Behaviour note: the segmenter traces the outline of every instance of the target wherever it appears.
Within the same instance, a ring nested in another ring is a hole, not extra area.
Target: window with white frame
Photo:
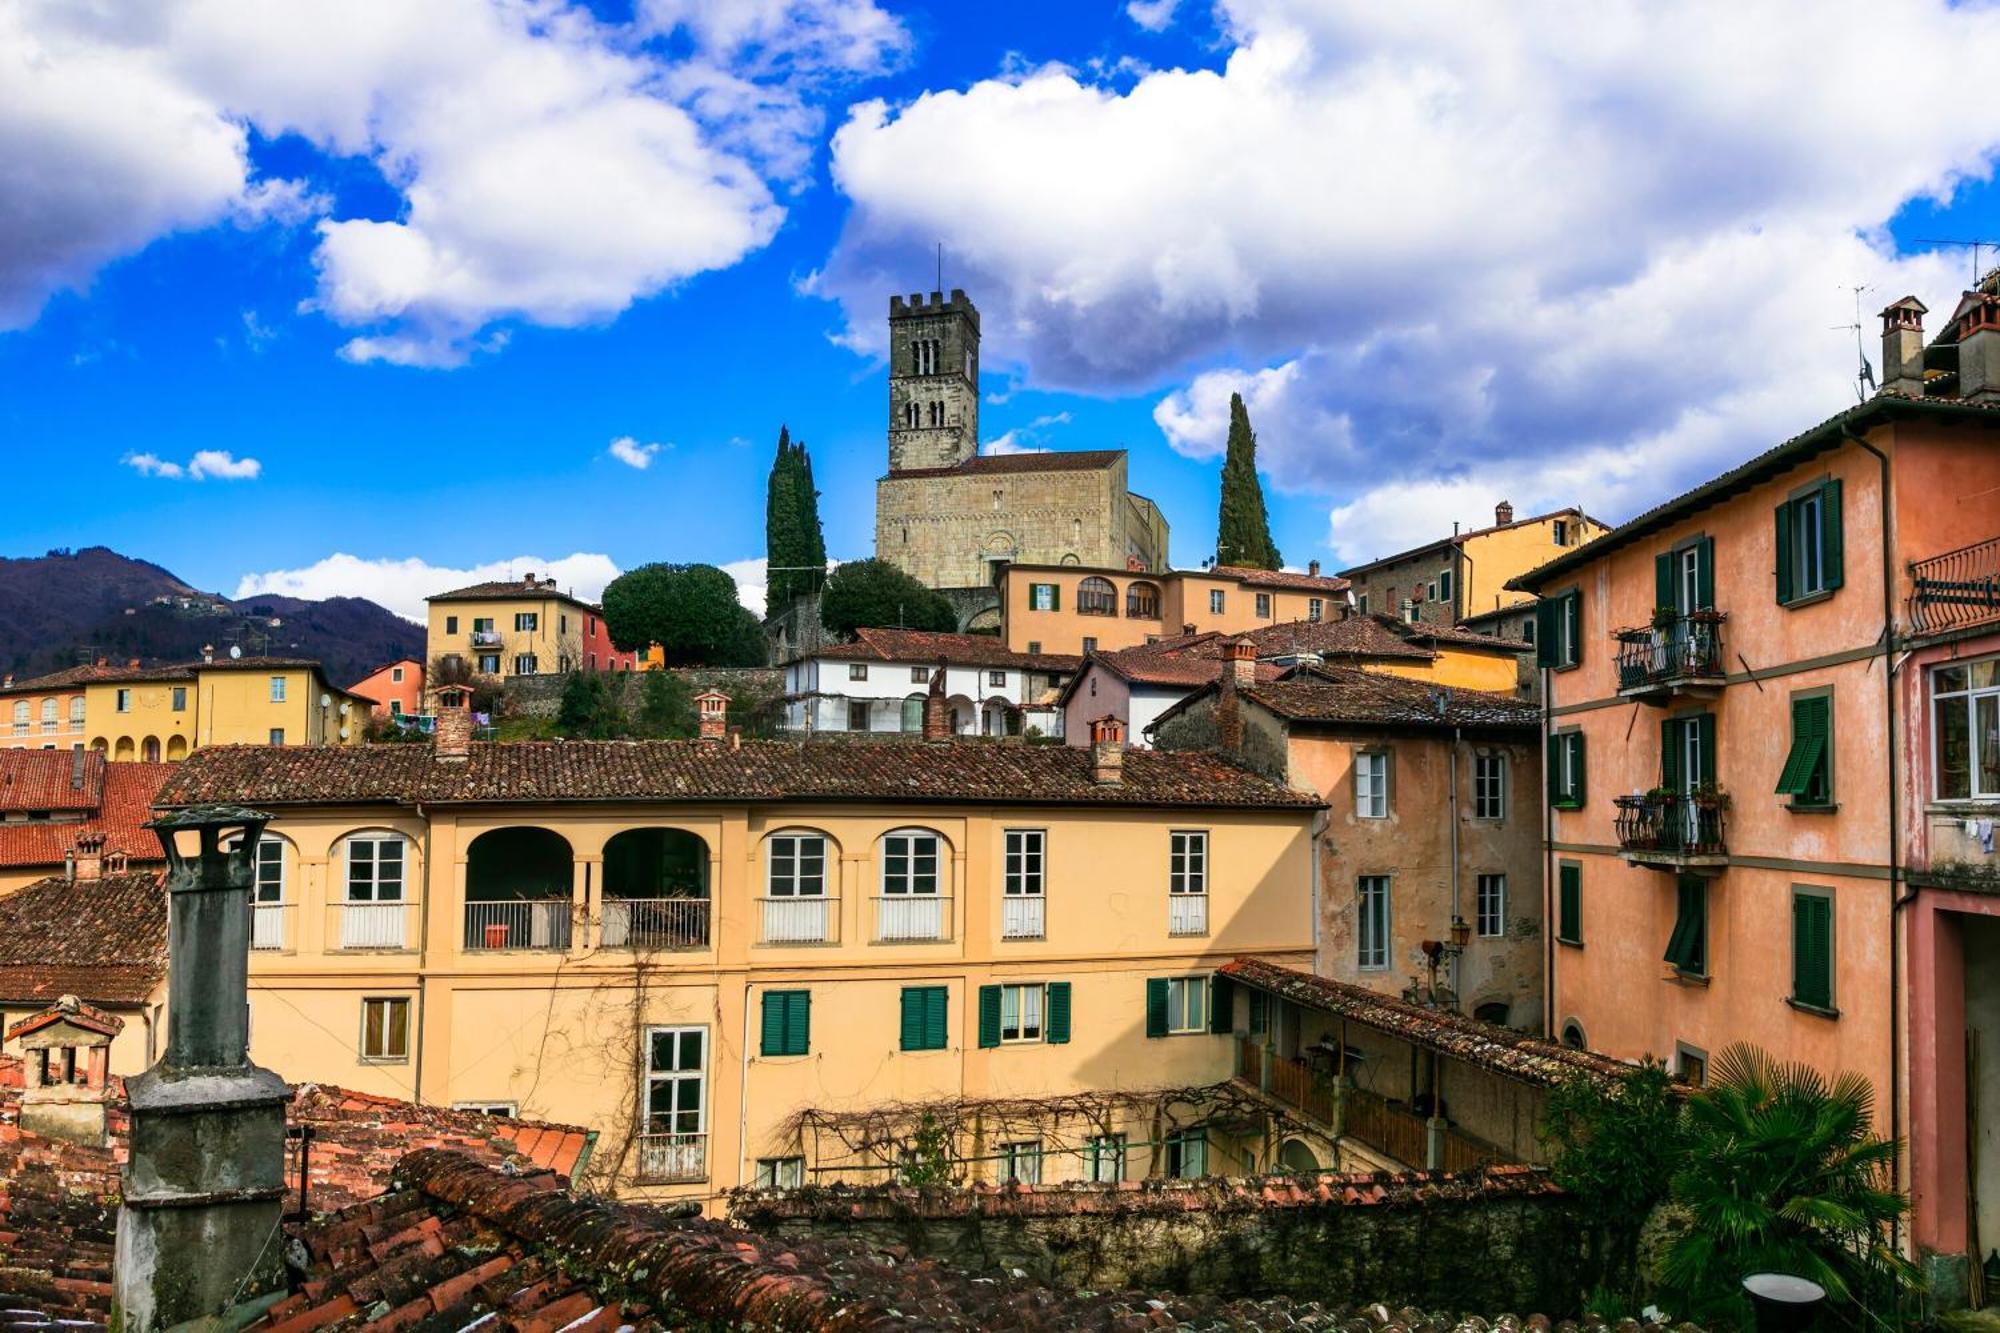
[[[129,713],[132,709],[132,690],[128,688],[121,688],[116,691],[116,711],[120,713]]]
[[[1207,1026],[1208,978],[1198,976],[1169,978],[1166,987],[1167,1010],[1167,1028],[1170,1033],[1180,1034],[1206,1032]]]
[[[1504,873],[1482,873],[1477,876],[1476,900],[1477,934],[1484,938],[1499,938],[1505,936],[1506,890],[1506,877]]]
[[[17,700],[12,706],[12,730],[14,735],[23,736],[29,734],[31,722],[31,706],[28,700]]]
[[[1208,1147],[1204,1130],[1184,1130],[1169,1136],[1164,1143],[1165,1173],[1169,1178],[1194,1179],[1206,1176],[1208,1172]]]
[[[1474,771],[1473,814],[1475,819],[1496,821],[1504,818],[1506,765],[1504,756],[1496,752],[1481,752],[1474,757]]]
[[[183,686],[177,686],[171,688],[170,699],[171,710],[177,712],[186,711],[188,698],[187,688]]]
[[[1042,1041],[1045,988],[1039,984],[1026,985],[1001,985],[1000,990],[1000,1039],[1002,1043],[1037,1043]]]
[[[1358,817],[1376,819],[1387,818],[1389,813],[1388,782],[1389,753],[1381,750],[1364,750],[1356,753],[1354,762],[1356,813]]]
[[[1052,612],[1058,609],[1058,596],[1057,585],[1052,583],[1032,583],[1029,592],[1029,610]]]
[[[1039,1184],[1041,1180],[1042,1148],[1039,1141],[1015,1141],[1002,1143],[1000,1147],[1000,1164],[1002,1180],[1010,1183]]]
[[[1936,667],[1931,673],[1936,793],[1939,800],[1988,800],[2000,798],[2000,657]]]
[[[1210,610],[1212,614],[1222,614],[1225,606],[1225,592],[1221,589],[1211,589],[1209,595]]]
[[[493,675],[500,672],[501,657],[497,654],[483,654],[478,657],[478,671],[483,674]]]
[[[54,733],[58,728],[58,701],[52,697],[42,700],[40,711],[41,730],[46,733]]]
[[[1324,600],[1316,597],[1308,599],[1308,611],[1307,620],[1311,623],[1317,623],[1323,621],[1324,609]]]
[[[805,1159],[801,1156],[788,1156],[757,1159],[755,1174],[755,1187],[759,1189],[800,1189],[804,1183]]]
[[[1206,869],[1208,838],[1206,831],[1196,830],[1175,830],[1170,833],[1170,894],[1183,895],[1199,895],[1206,893]]]
[[[69,726],[72,731],[83,731],[85,720],[85,698],[81,696],[76,696],[71,698],[69,706]]]
[[[936,895],[939,891],[940,840],[937,834],[920,830],[905,830],[885,835],[882,844],[882,891],[885,896]]]
[[[1087,1181],[1098,1183],[1116,1183],[1124,1180],[1127,1148],[1127,1137],[1123,1134],[1102,1134],[1090,1136],[1085,1142],[1084,1177]]]
[[[538,628],[538,612],[522,612],[516,614],[514,618],[514,630],[522,632],[535,632]]]
[[[705,1067],[706,1029],[698,1027],[662,1028],[648,1029],[644,1097],[645,1136],[654,1137],[666,1136],[682,1142],[705,1133]],[[682,1174],[671,1170],[657,1174]]]
[[[269,678],[269,700],[274,703],[285,702],[287,695],[287,677],[280,675],[274,675]]]
[[[514,660],[513,669],[514,675],[533,675],[538,674],[538,662],[535,654],[520,654]]]
[[[1255,598],[1255,613],[1258,618],[1270,618],[1272,614],[1272,596],[1268,593],[1256,593]]]
[[[868,666],[864,663],[850,663],[848,667],[848,678],[852,681],[864,681],[868,679]]]
[[[1390,877],[1372,875],[1359,877],[1357,884],[1357,966],[1364,970],[1385,970],[1390,964]]]
[[[1045,831],[1037,829],[1008,829],[1004,835],[1004,895],[1010,897],[1038,897],[1043,894],[1045,879]]]
[[[406,840],[400,835],[357,835],[347,840],[347,871],[346,900],[351,903],[380,902],[401,902],[404,893]]]
[[[821,835],[809,833],[774,834],[769,840],[768,897],[779,898],[824,896],[826,881],[826,841]]]
[[[512,1102],[492,1101],[456,1101],[452,1103],[452,1109],[466,1112],[500,1118],[514,1118],[517,1114],[517,1104]]]

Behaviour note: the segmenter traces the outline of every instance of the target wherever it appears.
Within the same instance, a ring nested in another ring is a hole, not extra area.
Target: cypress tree
[[[1230,430],[1222,475],[1216,559],[1219,564],[1276,570],[1281,567],[1281,557],[1270,536],[1267,513],[1255,462],[1256,441],[1241,394],[1232,394]]]
[[[803,441],[794,443],[783,425],[767,486],[767,614],[778,611],[793,598],[814,592],[821,585],[826,557],[810,461]]]
[[[800,441],[797,446],[797,501],[800,513],[798,527],[803,539],[805,559],[801,562],[810,568],[800,576],[802,592],[815,592],[823,586],[827,559],[822,526],[818,509],[818,494],[813,476],[811,461],[804,442]]]

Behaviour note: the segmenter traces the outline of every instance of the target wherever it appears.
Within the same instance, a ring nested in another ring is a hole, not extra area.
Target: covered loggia
[[[710,917],[709,849],[700,835],[674,828],[635,828],[619,833],[606,843],[603,862],[602,945],[607,949],[705,949],[709,943]]]
[[[527,826],[493,829],[474,838],[467,851],[464,947],[469,950],[512,949],[567,949],[571,940],[572,914],[573,853],[567,839],[549,829]]]

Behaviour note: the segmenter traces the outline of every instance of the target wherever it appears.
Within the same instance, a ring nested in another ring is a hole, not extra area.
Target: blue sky
[[[0,0],[0,177],[19,206],[0,210],[0,440],[15,488],[0,555],[101,543],[160,563],[206,589],[361,593],[410,611],[432,581],[532,559],[590,589],[612,570],[654,560],[753,561],[762,551],[762,483],[780,422],[811,445],[831,552],[867,555],[887,409],[878,348],[888,293],[932,286],[932,243],[987,315],[985,438],[1024,447],[1131,449],[1133,485],[1167,509],[1176,564],[1197,564],[1211,548],[1223,410],[1243,390],[1262,438],[1275,535],[1290,562],[1362,560],[1492,513],[1580,502],[1619,519],[1852,401],[1851,284],[1864,284],[1864,323],[1907,290],[1947,306],[1970,261],[1918,240],[2000,233],[1988,172],[2000,117],[1972,106],[1941,127],[1883,113],[1885,74],[1937,91],[1978,79],[2000,48],[2000,22],[1984,7],[1736,7],[1375,5],[1279,0],[911,6],[890,0],[641,0],[580,11],[546,0],[352,6],[338,26],[232,0],[164,5],[120,26],[32,0]]]

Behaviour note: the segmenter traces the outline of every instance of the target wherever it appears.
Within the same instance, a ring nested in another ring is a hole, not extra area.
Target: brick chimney
[[[1514,510],[1510,501],[1502,500],[1495,505],[1495,526],[1504,526],[1511,523],[1514,517]]]
[[[1321,569],[1320,560],[1313,559],[1308,561],[1308,574],[1312,577],[1319,577]]]
[[[441,762],[466,762],[469,757],[472,728],[470,704],[471,692],[467,686],[453,684],[441,687],[437,694],[434,740],[434,758]]]
[[[949,739],[951,735],[949,712],[946,695],[946,665],[940,662],[932,674],[924,701],[922,734],[925,741],[941,741]]]
[[[285,1107],[293,1094],[281,1078],[249,1061],[247,978],[256,847],[269,816],[235,807],[189,808],[151,823],[166,853],[170,967],[165,1048],[158,1062],[126,1083],[130,1110],[129,1159],[122,1173],[113,1274],[113,1326],[125,1333],[157,1333],[284,1288],[283,1245],[272,1243],[285,1207]]]
[[[45,1137],[97,1147],[105,1147],[111,1086],[108,1070],[109,1045],[125,1025],[121,1019],[82,1003],[75,995],[63,995],[53,1007],[23,1019],[6,1030],[6,1039],[18,1042],[23,1054],[24,1082],[19,1113],[20,1127]]]
[[[727,712],[730,697],[727,693],[717,690],[707,690],[695,696],[694,701],[697,711],[699,740],[713,743],[723,741],[728,731]]]
[[[1882,380],[1879,392],[1919,397],[1923,396],[1923,339],[1922,318],[1928,309],[1914,296],[1907,296],[1882,310]]]
[[[104,865],[103,850],[106,836],[101,833],[81,834],[75,841],[69,858],[71,880],[97,880],[102,877]]]
[[[1124,723],[1114,715],[1107,715],[1091,723],[1091,761],[1093,782],[1102,785],[1117,785],[1122,783],[1122,771]]]
[[[1255,684],[1256,650],[1253,642],[1245,638],[1238,638],[1229,642],[1225,650],[1229,676],[1237,689],[1248,688]]]

